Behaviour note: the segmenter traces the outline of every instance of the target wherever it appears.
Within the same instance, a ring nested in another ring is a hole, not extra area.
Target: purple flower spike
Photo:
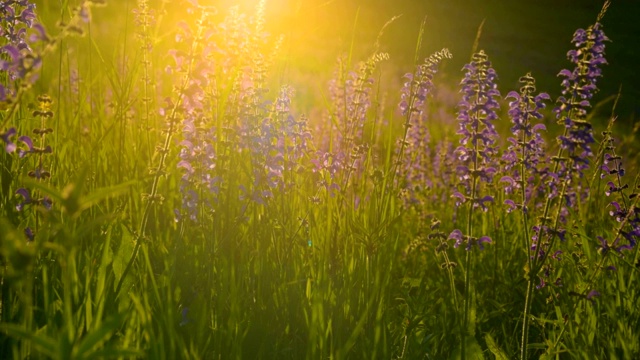
[[[498,118],[497,112],[499,104],[500,93],[495,82],[497,75],[492,67],[487,55],[482,51],[473,55],[472,62],[464,66],[465,76],[461,83],[462,100],[458,104],[459,110],[457,118],[459,122],[459,127],[457,133],[460,137],[459,146],[455,151],[458,163],[455,169],[460,181],[459,186],[460,191],[453,194],[457,207],[468,202],[472,210],[478,208],[485,212],[488,210],[487,203],[493,202],[493,197],[480,195],[481,183],[491,183],[497,171],[497,160],[495,156],[498,151],[496,144],[498,136],[493,121]],[[451,233],[450,238],[456,239],[456,248],[463,242],[466,242],[465,250],[470,250],[475,243],[482,251],[485,243],[490,243],[491,239],[485,235],[479,238],[474,237],[472,233],[464,234],[458,229]]]
[[[630,200],[636,195],[627,193],[629,186],[624,179],[625,171],[622,165],[622,158],[615,153],[615,142],[610,131],[604,131],[605,137],[603,141],[606,149],[610,152],[605,153],[604,159],[602,178],[607,177],[610,179],[605,186],[605,195],[616,198],[609,203],[609,214],[615,221],[618,227],[617,235],[609,247],[619,252],[625,250],[632,250],[640,239],[640,213],[639,209],[631,204]],[[604,246],[602,237],[598,237],[602,245],[600,249],[606,252],[608,248]],[[623,239],[627,239],[627,243],[621,244]]]
[[[571,166],[581,176],[588,167],[589,159],[592,155],[591,145],[595,142],[591,125],[587,120],[587,111],[591,105],[590,101],[597,90],[596,83],[602,75],[601,66],[608,63],[604,57],[605,42],[610,40],[604,34],[601,23],[597,23],[586,29],[578,29],[575,33],[572,41],[576,48],[567,53],[568,59],[577,66],[572,70],[563,70],[557,75],[563,78],[562,83],[563,88],[562,95],[557,99],[559,104],[554,110],[557,115],[558,123],[564,125],[566,129],[565,134],[558,137],[561,148],[568,152],[568,156],[571,161]]]
[[[494,156],[498,153],[495,145],[498,135],[492,122],[498,118],[497,111],[499,107],[497,100],[500,96],[495,83],[497,76],[486,54],[482,51],[473,55],[473,61],[464,67],[466,77],[461,81],[463,98],[458,105],[460,109],[458,115],[459,124],[460,146],[455,150],[461,164],[457,169],[461,181],[466,190],[471,188],[471,183],[477,179],[488,183],[492,181],[493,176],[496,172]],[[470,194],[473,198],[478,194]]]
[[[541,111],[545,106],[545,101],[549,100],[549,95],[545,93],[536,94],[535,78],[529,73],[519,79],[522,86],[519,92],[512,91],[506,96],[510,100],[508,114],[513,125],[511,129],[513,137],[508,138],[509,146],[502,158],[506,175],[499,180],[505,184],[504,188],[505,194],[515,194],[514,199],[507,200],[511,209],[517,208],[526,211],[528,202],[538,194],[544,193],[549,182],[548,168],[545,164],[545,143],[540,132],[545,130],[545,125],[533,121],[543,118]],[[525,204],[522,203],[522,191],[525,196]]]
[[[433,171],[433,163],[430,145],[430,136],[424,111],[427,99],[434,90],[433,78],[437,72],[439,63],[444,59],[453,57],[446,48],[424,60],[426,61],[417,67],[415,73],[404,75],[406,81],[401,91],[401,101],[399,105],[400,112],[405,118],[406,136],[398,144],[396,150],[401,166],[398,171],[404,181],[404,188],[409,191],[406,200],[406,204],[418,204],[424,200],[421,196],[421,190],[433,187],[433,179],[428,174]]]

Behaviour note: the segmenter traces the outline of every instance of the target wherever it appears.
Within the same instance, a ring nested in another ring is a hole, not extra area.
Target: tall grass
[[[640,203],[636,158],[626,152],[636,136],[616,133],[615,108],[609,120],[591,116],[599,81],[606,81],[603,12],[575,33],[568,58],[573,69],[560,71],[563,94],[554,107],[547,93],[538,93],[532,73],[521,77],[521,89],[508,90],[482,50],[475,51],[462,73],[441,74],[452,55],[446,48],[420,61],[422,30],[416,36],[416,65],[394,81],[393,55],[381,51],[386,27],[402,25],[402,17],[390,20],[359,63],[354,39],[327,79],[312,79],[325,89],[310,114],[302,114],[296,104],[305,101],[281,68],[291,65],[285,39],[268,34],[267,2],[261,0],[253,10],[199,5],[196,1],[169,2],[140,0],[124,4],[92,0],[58,5],[44,17],[28,0],[2,2],[0,150],[0,358],[204,358],[367,359],[586,358],[631,359],[640,356],[637,273],[639,263]],[[461,76],[460,85],[445,79]],[[598,122],[609,124],[601,135]]]

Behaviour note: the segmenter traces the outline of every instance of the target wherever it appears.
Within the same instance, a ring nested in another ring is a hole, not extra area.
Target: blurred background
[[[268,0],[267,11],[273,32],[285,34],[289,40],[289,55],[296,67],[311,73],[323,71],[328,64],[334,64],[337,55],[349,52],[353,38],[353,59],[358,60],[366,58],[384,24],[394,16],[402,15],[387,27],[381,41],[381,50],[389,52],[393,65],[400,74],[412,71],[417,38],[421,22],[426,19],[426,24],[422,47],[419,53],[420,60],[443,47],[449,48],[454,55],[453,59],[444,63],[444,73],[456,83],[461,75],[460,68],[468,61],[479,25],[485,21],[478,47],[487,51],[500,78],[499,86],[504,94],[518,86],[518,78],[529,71],[537,78],[539,90],[549,92],[554,99],[560,92],[560,81],[556,75],[561,69],[571,66],[566,57],[574,31],[578,28],[585,28],[594,22],[605,1],[599,0],[538,0],[534,1],[476,0],[417,1],[407,0]],[[600,83],[601,90],[594,102],[602,101],[614,96],[622,86],[622,97],[618,106],[619,123],[632,124],[640,112],[640,49],[638,43],[640,36],[640,0],[614,0],[602,21],[605,32],[612,41],[607,44],[606,57],[610,64],[604,68],[604,77]],[[611,99],[598,110],[609,116],[613,103]],[[241,6],[252,7],[256,1],[242,0]]]
[[[387,26],[380,40],[380,51],[389,52],[390,60],[382,64],[386,80],[400,82],[403,74],[413,72],[416,46],[420,25],[425,20],[425,34],[417,57],[421,61],[430,54],[445,47],[450,49],[454,58],[443,63],[440,73],[454,88],[462,75],[461,68],[470,58],[473,43],[479,26],[485,20],[478,47],[487,52],[499,76],[499,87],[503,95],[518,87],[518,78],[530,71],[538,81],[538,90],[547,92],[555,99],[560,93],[560,81],[556,76],[561,69],[573,67],[566,58],[574,30],[588,26],[594,22],[603,4],[603,0],[393,0],[266,0],[267,28],[273,36],[284,35],[285,39],[280,55],[281,81],[293,84],[299,94],[296,98],[299,109],[305,111],[319,104],[336,67],[338,56],[351,54],[352,64],[365,59],[372,53],[378,35],[385,24],[396,16],[400,16]],[[610,115],[614,97],[622,86],[622,96],[616,112],[619,126],[633,127],[640,113],[640,48],[637,43],[640,38],[640,0],[614,0],[602,22],[606,33],[613,42],[607,43],[606,56],[609,63],[599,84],[600,90],[593,103],[603,102],[596,112],[604,119]],[[138,0],[107,0],[107,7],[95,9],[93,27],[95,42],[102,48],[135,42],[131,37],[133,26],[133,12]],[[151,8],[166,8],[158,34],[169,41],[184,8],[183,1],[149,0]],[[38,12],[48,28],[54,28],[63,4],[73,5],[74,0],[38,0]],[[198,0],[200,4],[213,5],[223,14],[232,6],[239,6],[244,13],[253,14],[260,0]],[[112,26],[127,23],[128,27]]]

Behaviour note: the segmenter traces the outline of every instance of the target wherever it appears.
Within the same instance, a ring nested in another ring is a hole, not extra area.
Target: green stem
[[[134,263],[145,235],[152,206],[157,202],[159,182],[162,175],[167,158],[170,146],[177,123],[177,118],[178,110],[182,103],[186,89],[189,84],[195,58],[194,55],[201,40],[204,29],[203,23],[207,14],[204,10],[202,16],[198,23],[198,31],[191,48],[188,67],[183,79],[182,83],[177,93],[178,97],[168,117],[169,125],[162,148],[159,162],[153,171],[154,176],[151,188],[144,210],[139,229],[132,254],[118,282],[114,295],[117,297],[119,294],[125,279]]]

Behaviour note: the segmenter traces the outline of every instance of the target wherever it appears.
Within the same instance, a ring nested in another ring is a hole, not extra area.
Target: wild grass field
[[[600,4],[581,27],[556,36],[567,39],[563,66],[539,76],[556,81],[553,90],[536,85],[536,73],[523,71],[515,85],[500,83],[501,68],[491,65],[494,56],[482,33],[488,21],[466,24],[474,29],[468,50],[458,44],[424,53],[430,35],[428,19],[393,45],[387,34],[403,29],[403,18],[384,14],[372,37],[363,36],[358,18],[371,11],[364,2],[358,10],[333,13],[342,36],[305,38],[306,31],[332,28],[318,16],[332,0],[299,12],[301,1],[107,0],[4,0],[0,2],[0,354],[2,359],[537,359],[640,359],[640,196],[639,123],[627,112],[620,126],[617,109],[620,99],[633,103],[619,84],[608,84],[607,70],[618,66],[607,58],[606,17],[620,2]],[[409,42],[409,60],[394,60],[394,49]],[[545,70],[560,60],[535,57]],[[509,64],[510,51],[504,50],[498,63]],[[275,7],[293,6],[278,17]]]

